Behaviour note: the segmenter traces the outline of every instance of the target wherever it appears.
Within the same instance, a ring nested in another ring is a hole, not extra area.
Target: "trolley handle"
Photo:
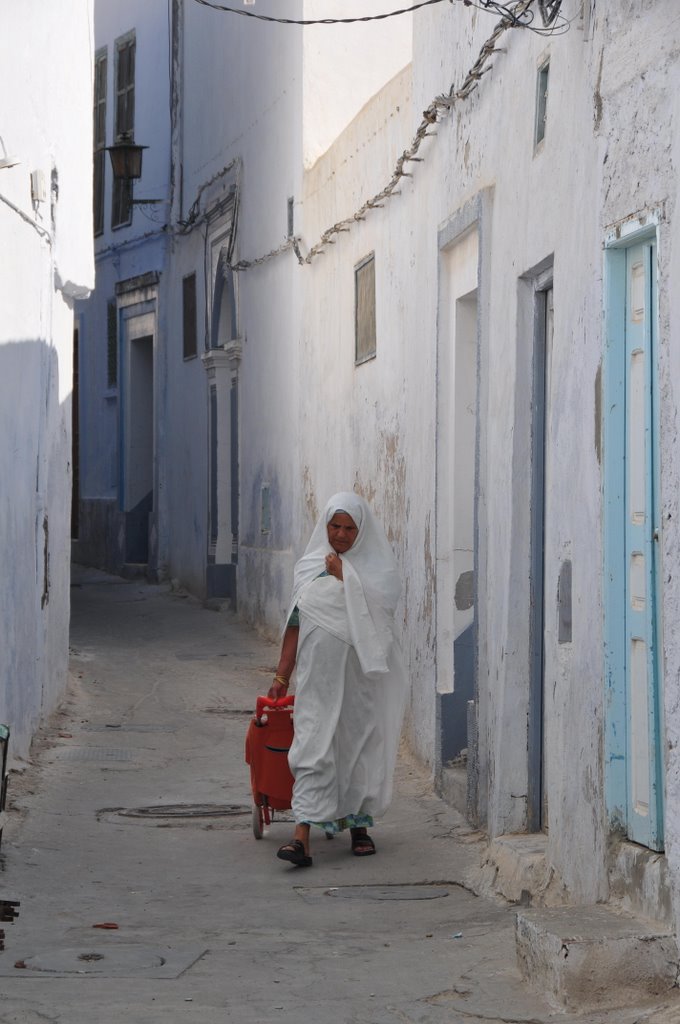
[[[265,710],[275,710],[293,707],[295,698],[294,695],[287,695],[279,698],[270,698],[266,696],[258,696],[256,702],[256,718],[260,720]]]

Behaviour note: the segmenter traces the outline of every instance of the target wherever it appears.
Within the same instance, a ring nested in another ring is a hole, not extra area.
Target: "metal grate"
[[[117,748],[93,747],[64,747],[56,751],[62,760],[81,762],[127,762],[132,760],[134,751]]]

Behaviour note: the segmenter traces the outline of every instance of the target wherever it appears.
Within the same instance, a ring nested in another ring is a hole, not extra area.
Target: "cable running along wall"
[[[435,97],[425,111],[411,143],[398,158],[391,178],[381,190],[367,200],[351,215],[335,223],[324,231],[317,242],[304,255],[301,248],[302,240],[298,237],[287,238],[281,245],[260,257],[248,260],[244,259],[232,263],[231,270],[242,272],[261,265],[287,252],[292,250],[301,266],[308,265],[343,233],[349,232],[354,224],[365,219],[372,210],[382,208],[385,203],[400,192],[399,186],[403,178],[413,178],[413,173],[406,169],[408,164],[424,161],[418,154],[425,139],[438,133],[432,130],[434,125],[446,118],[456,104],[465,101],[478,86],[481,79],[491,68],[493,55],[502,51],[497,45],[502,36],[511,28],[532,28],[534,0],[519,0],[508,4],[498,3],[493,0],[462,0],[468,6],[475,6],[485,10],[502,11],[502,16],[489,37],[480,49],[477,59],[459,85],[452,84],[448,91]],[[558,34],[568,29],[568,23],[558,19],[560,3],[555,0],[539,0],[544,29],[531,29],[542,34]],[[215,6],[207,0],[195,0],[207,6]]]

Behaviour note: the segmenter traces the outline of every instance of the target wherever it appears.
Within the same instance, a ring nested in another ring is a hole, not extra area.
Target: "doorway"
[[[478,232],[474,227],[442,252],[440,327],[438,343],[437,540],[437,688],[440,695],[440,754],[442,766],[463,764],[468,745],[467,724],[468,703],[476,698],[475,685],[476,650],[475,627],[475,546],[476,524],[475,482],[477,439],[478,270],[479,251]]]
[[[228,598],[236,609],[239,532],[239,369],[241,354],[241,342],[238,336],[236,292],[234,276],[228,265],[228,252],[223,243],[223,229],[214,243],[212,256],[215,266],[211,315],[211,348],[202,356],[208,379],[208,470],[206,592],[209,598]]]
[[[556,470],[555,455],[551,426],[552,355],[554,331],[553,270],[550,266],[531,279],[533,290],[533,381],[532,385],[530,535],[530,680],[528,730],[528,774],[527,829],[533,832],[548,830],[548,795],[546,735],[545,725],[549,710],[547,706],[549,689],[546,685],[546,625],[548,621],[546,574],[546,551],[554,548],[552,533],[555,523],[553,512],[551,479]]]
[[[149,519],[153,511],[154,451],[154,407],[153,394],[154,372],[154,338],[148,334],[130,337],[127,333],[127,385],[124,403],[123,430],[123,508],[125,515],[125,563],[147,564],[149,560]]]

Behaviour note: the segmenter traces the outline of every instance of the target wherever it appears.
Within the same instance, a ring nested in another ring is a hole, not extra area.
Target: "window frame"
[[[537,68],[534,134],[534,152],[538,151],[544,144],[547,132],[547,120],[549,85],[551,60],[549,55],[545,55],[539,63]]]

